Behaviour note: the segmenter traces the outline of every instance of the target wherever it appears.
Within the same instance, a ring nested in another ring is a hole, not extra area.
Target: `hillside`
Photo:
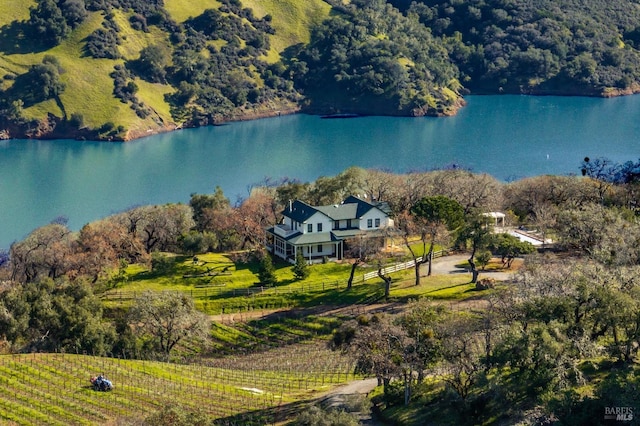
[[[314,344],[302,344],[287,350],[263,353],[260,361],[245,357],[217,361],[225,366],[184,365],[70,354],[0,355],[0,422],[14,422],[21,425],[118,424],[138,424],[143,419],[167,407],[173,406],[196,413],[226,424],[270,424],[277,420],[284,420],[289,404],[302,404],[316,393],[353,379],[353,365],[347,358]],[[114,390],[109,392],[93,391],[88,377],[104,373],[114,383]]]
[[[321,421],[331,414],[311,405],[317,395],[358,375],[377,377],[379,385],[368,397],[388,424],[416,425],[607,424],[613,419],[629,421],[637,410],[640,381],[640,226],[637,196],[640,162],[615,163],[603,158],[585,159],[581,164],[582,176],[537,176],[507,183],[459,169],[397,175],[377,170],[351,170],[307,184],[289,182],[259,191],[234,207],[218,188],[214,194],[193,194],[190,203],[137,207],[86,225],[77,234],[58,222],[41,227],[0,256],[0,422],[23,424],[141,424],[170,424],[153,420],[173,405],[193,415],[214,417],[217,425],[277,424],[300,414],[300,424],[353,424]],[[293,266],[259,253],[264,241],[260,233],[293,195],[314,205],[335,205],[357,187],[370,199],[378,193],[399,220],[395,240],[372,251],[365,238],[351,239],[346,260],[309,265],[302,259]],[[411,269],[436,243],[449,241],[452,253],[416,269],[397,270],[400,259]],[[103,373],[114,381],[115,391],[102,393],[91,390],[87,378]],[[426,231],[446,215],[457,229],[430,234]],[[535,248],[507,232],[518,229],[544,243]],[[489,211],[508,212],[500,225],[481,213]],[[314,411],[317,422],[302,422],[302,415]],[[371,281],[359,274],[372,269]],[[204,424],[185,420],[171,425]]]
[[[22,2],[0,0],[3,12],[0,23],[0,138],[60,138],[125,140],[182,127],[200,126],[300,111],[322,114],[343,113],[414,116],[454,114],[463,104],[462,93],[506,93],[613,96],[640,92],[640,9],[630,0],[612,3],[599,0],[577,1],[474,0],[469,2],[387,0],[365,1],[317,0],[307,1],[207,0],[200,2],[168,0],[149,3],[141,0],[33,0]]]
[[[185,21],[200,16],[208,9],[219,10],[223,3],[214,0],[194,3],[181,0],[167,0],[164,7],[152,8],[141,2],[80,2],[86,10],[86,16],[55,45],[34,35],[30,26],[30,7],[35,7],[36,2],[0,2],[5,13],[0,17],[0,86],[5,92],[0,123],[10,137],[70,137],[104,139],[128,139],[185,125],[207,124],[214,121],[271,114],[278,110],[296,109],[294,94],[290,100],[280,96],[288,90],[283,90],[263,102],[254,102],[255,107],[248,110],[240,99],[235,106],[218,100],[246,96],[246,93],[221,94],[218,88],[207,88],[217,107],[190,122],[184,115],[192,115],[192,111],[182,112],[165,96],[177,93],[179,82],[155,76],[126,74],[114,76],[114,67],[129,64],[132,69],[144,49],[157,47],[164,57],[161,61],[164,66],[175,65],[176,58],[169,57],[180,47],[194,60],[212,60],[213,50],[222,49],[228,42],[216,36],[196,38],[194,49],[187,51],[185,44],[191,40],[182,26]],[[321,0],[313,0],[289,8],[278,2],[255,2],[257,13],[274,15],[268,41],[258,49],[240,53],[232,51],[223,52],[220,57],[240,56],[227,70],[218,68],[213,72],[229,74],[234,83],[226,81],[220,86],[246,85],[254,88],[265,83],[255,69],[279,61],[280,52],[290,45],[308,41],[310,26],[328,15],[330,7]],[[20,92],[14,88],[22,76],[48,56],[57,58],[57,69],[50,73],[63,87],[59,94],[33,96],[34,83],[30,80]],[[244,38],[250,36],[242,26],[250,26],[247,19],[229,11],[219,13],[226,26],[220,31],[245,31]],[[175,37],[187,38],[185,43],[176,42]],[[261,58],[260,63],[248,63],[253,58]],[[99,41],[93,43],[93,50],[89,49],[92,37]],[[162,15],[162,22],[150,22]],[[241,38],[239,45],[246,45],[247,41]],[[189,80],[190,76],[183,76],[181,80]],[[239,7],[234,11],[242,15]],[[192,26],[204,25],[201,21]],[[211,28],[199,28],[207,32]],[[141,68],[148,69],[146,62]]]

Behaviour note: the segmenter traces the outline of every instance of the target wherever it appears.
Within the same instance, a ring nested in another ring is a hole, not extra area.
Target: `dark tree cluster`
[[[392,0],[391,2],[418,16],[421,22],[432,30],[434,35],[442,38],[460,71],[463,84],[473,90],[496,92],[580,94],[601,95],[606,88],[625,90],[640,79],[640,53],[637,49],[637,25],[640,13],[632,2],[584,1],[565,0],[561,1],[539,0],[534,1],[474,0],[469,2],[447,1],[417,1],[407,8],[404,1]]]
[[[59,44],[93,12],[104,14],[103,24],[85,39],[84,53],[92,58],[121,59],[122,34],[114,18],[114,10],[124,13],[132,30],[149,32],[154,26],[165,35],[140,51],[139,58],[126,58],[126,69],[139,79],[171,86],[172,90],[166,97],[174,121],[187,126],[204,125],[276,111],[301,108],[314,113],[350,113],[416,116],[453,114],[464,102],[460,96],[470,91],[496,93],[557,94],[608,96],[638,92],[640,85],[640,11],[631,0],[612,2],[601,0],[468,0],[381,0],[327,1],[334,8],[328,19],[312,28],[310,43],[290,46],[276,63],[265,62],[275,30],[270,14],[260,18],[238,0],[221,0],[219,5],[181,23],[173,21],[162,0],[36,0],[30,10],[29,19],[4,26],[0,32],[0,44],[8,51],[24,53],[45,50]],[[56,77],[47,71],[31,69],[29,76],[5,76],[16,81],[13,98],[7,90],[1,109],[3,125],[38,126],[21,118],[22,108],[44,101],[51,91],[27,87],[24,99],[16,94],[35,78],[37,87],[54,88]],[[146,118],[154,111],[136,101],[131,77],[125,83],[115,82],[117,97],[127,100],[140,118]]]
[[[94,58],[100,58],[117,59],[121,57],[118,47],[122,42],[121,38],[119,34],[120,29],[118,25],[115,21],[113,13],[107,13],[102,23],[102,28],[97,29],[88,36],[86,42],[85,49],[88,55]]]
[[[383,0],[371,1],[353,1],[343,14],[336,14],[313,31],[310,43],[302,49],[289,66],[289,72],[308,98],[312,109],[323,110],[332,109],[340,111],[420,116],[427,115],[447,114],[459,104],[458,70],[449,58],[447,50],[414,15],[403,16],[399,11]]]
[[[54,46],[58,44],[68,36],[70,32],[83,22],[88,15],[85,5],[84,0],[37,0],[37,5],[30,7],[30,17],[28,23],[33,33],[33,36],[43,44],[49,46]]]
[[[133,80],[131,73],[124,67],[120,65],[116,65],[113,72],[110,74],[114,81],[114,89],[112,93],[124,103],[131,103],[131,107],[140,118],[144,119],[151,114],[151,110],[142,102],[140,102],[136,95],[138,87]]]
[[[49,99],[56,98],[64,91],[65,87],[64,83],[60,79],[60,75],[63,71],[58,60],[52,56],[48,55],[43,58],[42,63],[31,66],[26,73],[16,76],[12,86],[1,94],[0,101],[0,109],[14,111],[11,115],[18,115],[15,118],[19,119],[22,106],[28,107]],[[17,103],[21,107],[16,109]]]
[[[213,123],[231,116],[239,109],[246,108],[279,98],[284,99],[297,100],[298,96],[291,82],[286,79],[284,67],[276,65],[270,66],[258,58],[266,54],[269,48],[269,34],[275,33],[267,18],[258,19],[247,9],[241,9],[235,2],[226,2],[220,10],[210,9],[184,23],[184,30],[176,37],[182,41],[173,51],[172,66],[166,68],[166,79],[178,90],[167,97],[175,117],[199,125]],[[216,40],[224,40],[225,44],[218,49],[207,42]],[[255,83],[259,78],[266,83],[261,88]]]

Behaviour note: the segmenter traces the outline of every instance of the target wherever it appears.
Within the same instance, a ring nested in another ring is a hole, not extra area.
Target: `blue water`
[[[24,237],[32,230],[60,216],[67,216],[71,229],[78,229],[85,223],[139,204],[175,202],[188,202],[191,193],[210,193],[219,184],[232,202],[247,196],[250,187],[269,178],[291,177],[306,181],[336,174],[351,166],[378,168],[400,172],[438,168],[455,163],[478,172],[487,172],[504,181],[533,175],[578,173],[581,159],[605,156],[616,161],[637,160],[640,156],[640,95],[611,99],[570,97],[472,96],[456,117],[438,118],[367,117],[352,119],[323,120],[316,116],[294,115],[176,132],[154,136],[128,143],[81,142],[70,140],[46,141],[16,140],[0,142],[0,249]]]

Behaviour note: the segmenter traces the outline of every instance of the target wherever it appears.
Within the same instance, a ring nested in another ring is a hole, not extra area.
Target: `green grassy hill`
[[[60,78],[65,87],[58,103],[51,99],[24,108],[22,114],[23,120],[44,120],[50,113],[60,119],[69,118],[73,114],[83,114],[83,128],[97,129],[109,122],[121,127],[121,131],[107,135],[98,133],[88,135],[93,138],[105,139],[109,138],[126,139],[173,128],[182,124],[181,120],[172,117],[165,95],[175,91],[175,87],[169,84],[150,83],[137,77],[132,78],[138,87],[137,98],[152,111],[147,117],[142,118],[126,103],[114,96],[114,79],[110,76],[115,66],[139,58],[141,50],[151,45],[163,44],[169,46],[169,31],[156,25],[148,25],[148,31],[141,31],[132,27],[131,19],[135,12],[113,8],[114,20],[120,28],[119,34],[122,40],[118,48],[122,57],[118,59],[92,58],[85,51],[88,36],[103,25],[105,12],[101,11],[89,11],[87,18],[58,45],[52,48],[42,49],[32,39],[15,37],[16,24],[23,23],[29,19],[29,9],[37,3],[33,0],[21,2],[1,0],[0,5],[3,11],[0,17],[0,88],[7,89],[12,86],[16,76],[24,73],[32,66],[40,63],[46,55],[51,55],[58,59],[61,67]],[[253,8],[257,18],[269,14],[273,16],[273,23],[276,33],[271,36],[271,47],[263,58],[271,62],[279,60],[281,51],[294,44],[309,41],[310,24],[319,22],[329,14],[330,6],[321,0],[306,1],[302,3],[288,0],[260,2],[254,1],[243,2],[243,6]],[[169,18],[179,24],[189,19],[200,15],[207,9],[220,7],[221,3],[215,0],[192,2],[184,0],[167,0],[164,6]],[[47,136],[46,131],[44,135],[35,132],[31,135],[37,137]]]
[[[26,425],[117,424],[118,420],[127,421],[140,420],[168,405],[175,405],[190,411],[201,412],[213,419],[226,419],[237,424],[264,424],[283,419],[289,405],[303,403],[318,392],[325,391],[337,384],[354,379],[352,363],[338,353],[330,351],[319,345],[301,344],[283,351],[266,352],[259,359],[238,357],[216,361],[222,366],[183,365],[68,354],[29,354],[0,356],[0,423]],[[112,392],[97,392],[92,389],[89,380],[91,375],[105,374],[115,385]]]
[[[605,2],[598,0],[572,1],[526,0],[420,1],[352,2],[341,0],[223,0],[147,2],[143,0],[31,0],[24,2],[0,0],[3,12],[0,18],[0,138],[19,137],[125,140],[182,127],[194,127],[301,111],[319,114],[345,113],[414,116],[454,115],[464,104],[463,92],[603,96],[616,96],[640,92],[640,12],[633,1]]]

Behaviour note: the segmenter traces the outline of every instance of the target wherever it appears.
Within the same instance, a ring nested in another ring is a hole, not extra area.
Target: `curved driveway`
[[[469,254],[455,254],[434,259],[432,263],[432,275],[461,274],[467,274],[471,275],[468,266]],[[489,277],[499,281],[503,281],[511,279],[515,272],[514,270],[507,270],[503,271],[480,271],[479,277],[482,278]],[[428,269],[428,264],[421,265],[421,275],[426,276]],[[464,267],[460,267],[459,265],[464,265]]]

